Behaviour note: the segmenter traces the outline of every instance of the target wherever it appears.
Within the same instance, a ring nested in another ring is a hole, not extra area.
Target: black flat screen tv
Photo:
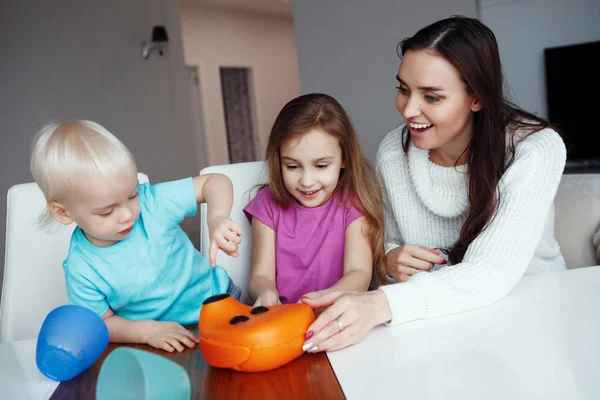
[[[547,93],[548,120],[554,125],[558,127],[566,138],[567,150],[567,168],[600,168],[600,124],[598,120],[600,113],[600,64],[597,60],[600,55],[600,41],[591,42],[544,49],[545,76]]]

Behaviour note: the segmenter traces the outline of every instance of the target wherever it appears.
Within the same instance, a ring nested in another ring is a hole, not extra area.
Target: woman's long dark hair
[[[434,23],[418,31],[415,35],[400,42],[398,46],[398,54],[401,58],[407,51],[429,50],[444,58],[456,68],[465,83],[466,91],[481,103],[483,109],[473,113],[472,136],[466,150],[469,176],[469,187],[468,191],[469,207],[457,241],[452,248],[447,250],[449,259],[452,264],[461,262],[470,244],[489,224],[493,219],[501,199],[497,187],[502,176],[514,160],[516,143],[529,135],[549,126],[548,122],[515,106],[504,97],[501,64],[496,38],[492,31],[477,19],[460,16],[454,16]],[[405,128],[403,133],[404,141],[404,151],[408,150],[410,139],[410,132]],[[517,130],[523,134],[516,135]]]

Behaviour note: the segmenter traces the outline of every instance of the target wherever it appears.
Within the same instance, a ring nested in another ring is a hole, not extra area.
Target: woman
[[[304,349],[310,352],[336,350],[360,341],[374,326],[384,323],[391,325],[455,313],[488,305],[506,296],[524,274],[565,269],[565,263],[553,233],[554,224],[553,201],[565,165],[566,153],[562,139],[545,121],[516,107],[503,97],[503,83],[497,42],[492,31],[476,19],[464,17],[452,17],[427,26],[399,44],[401,63],[397,76],[398,86],[396,105],[406,124],[388,134],[380,145],[377,160],[377,168],[382,178],[385,192],[386,276],[379,276],[380,282],[388,279],[394,283],[366,293],[333,293],[301,300],[315,308],[328,307],[309,328]]]

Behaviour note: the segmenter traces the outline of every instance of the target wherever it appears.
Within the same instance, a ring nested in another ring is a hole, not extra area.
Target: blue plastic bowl
[[[97,314],[85,307],[73,305],[65,305],[55,309],[48,314],[41,328],[38,338],[36,350],[36,364],[41,373],[51,379],[58,381],[70,380],[91,366],[105,350],[109,342],[109,334],[105,322]]]

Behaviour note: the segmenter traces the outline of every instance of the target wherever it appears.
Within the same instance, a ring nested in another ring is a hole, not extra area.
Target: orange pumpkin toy
[[[210,297],[203,302],[199,321],[200,349],[206,362],[213,367],[228,368],[239,371],[250,372],[267,371],[283,365],[300,356],[303,352],[302,347],[306,330],[315,319],[312,308],[304,304],[290,304],[267,307],[259,307],[253,308],[240,303],[228,294],[221,294]]]

